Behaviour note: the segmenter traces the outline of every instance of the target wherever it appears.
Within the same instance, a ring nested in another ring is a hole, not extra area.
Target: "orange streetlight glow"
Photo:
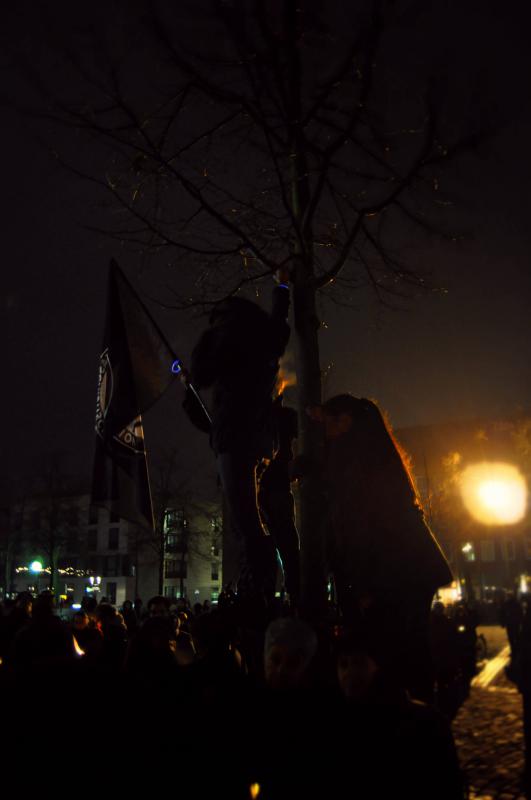
[[[484,462],[466,468],[461,475],[460,480],[461,495],[465,506],[474,519],[484,524],[491,525],[504,525],[513,524],[519,521],[524,517],[527,506],[527,489],[526,480],[516,467],[508,464]]]

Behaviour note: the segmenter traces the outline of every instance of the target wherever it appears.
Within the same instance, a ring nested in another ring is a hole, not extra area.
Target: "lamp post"
[[[470,563],[475,560],[475,550],[474,545],[470,542],[466,542],[461,548],[461,555],[462,573],[464,577],[465,585],[465,594],[466,600],[470,602],[475,600],[475,592],[472,579]]]
[[[43,569],[43,563],[39,560],[35,560],[30,563],[29,568],[30,572],[35,576],[35,580],[36,594],[37,596],[39,593],[39,577]]]
[[[525,516],[527,509],[527,481],[515,465],[498,462],[486,462],[470,465],[461,473],[459,481],[462,500],[471,517],[487,529],[487,535],[499,551],[503,562],[501,579],[502,583],[510,583],[511,579],[506,542],[510,527],[521,521]],[[464,557],[468,559],[468,555],[463,548]],[[495,536],[495,530],[499,535]]]

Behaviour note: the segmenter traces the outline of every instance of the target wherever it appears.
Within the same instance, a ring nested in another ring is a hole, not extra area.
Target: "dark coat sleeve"
[[[209,329],[202,334],[191,355],[190,370],[191,381],[197,389],[205,389],[211,387],[218,377],[223,369],[223,361],[225,357],[223,338],[218,329]]]

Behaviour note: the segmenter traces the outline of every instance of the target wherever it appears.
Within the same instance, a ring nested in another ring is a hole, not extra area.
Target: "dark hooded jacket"
[[[190,376],[191,381],[198,390],[212,389],[211,409],[212,425],[208,425],[192,393],[189,389],[183,405],[193,424],[203,430],[210,430],[211,444],[217,454],[241,448],[253,450],[258,457],[271,457],[274,438],[274,428],[272,398],[278,374],[279,358],[283,355],[289,338],[290,330],[286,320],[289,308],[289,289],[277,286],[274,290],[272,311],[269,315],[253,303],[239,298],[229,298],[215,308],[210,321],[210,326],[200,338],[192,354]]]

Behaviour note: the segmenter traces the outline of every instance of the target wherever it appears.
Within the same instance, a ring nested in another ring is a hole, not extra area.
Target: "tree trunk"
[[[164,582],[165,550],[164,532],[162,527],[162,531],[160,534],[159,544],[159,548],[158,579],[158,591],[159,595],[163,595]]]
[[[180,597],[183,598],[184,596],[184,570],[186,562],[186,557],[188,550],[188,544],[185,537],[189,536],[189,531],[185,531],[183,526],[183,546],[181,552],[180,567],[179,571],[180,577]]]
[[[135,601],[139,594],[139,544],[139,531],[138,527],[135,527],[135,563],[134,567],[135,585]]]
[[[14,585],[14,574],[15,563],[14,554],[16,550],[15,545],[15,534],[11,531],[8,536],[7,548],[6,550],[5,573],[5,583],[6,591],[10,596],[13,591]]]
[[[308,474],[304,477],[299,488],[299,527],[301,538],[301,608],[303,615],[311,619],[323,616],[326,606],[326,579],[323,560],[322,531],[322,489],[318,465],[321,458],[322,446],[322,432],[320,426],[311,420],[306,411],[309,406],[321,404],[321,378],[318,341],[318,322],[315,309],[315,290],[312,284],[306,286],[294,285],[294,303],[297,356],[297,372],[300,450],[308,460],[309,466]]]
[[[50,559],[50,567],[49,588],[50,592],[54,593],[55,591],[56,563],[56,556],[52,551]]]
[[[301,612],[310,619],[321,617],[326,611],[326,586],[322,553],[322,497],[318,466],[321,455],[322,430],[307,416],[306,409],[321,402],[321,378],[318,335],[319,323],[316,311],[316,288],[313,259],[313,233],[311,220],[306,218],[311,196],[305,135],[302,125],[301,87],[302,83],[299,49],[299,9],[296,0],[287,0],[285,7],[285,26],[288,45],[289,71],[288,79],[291,117],[289,124],[291,178],[290,183],[290,203],[297,236],[292,245],[292,282],[297,354],[297,373],[300,449],[311,466],[299,489],[299,527],[301,539]]]

